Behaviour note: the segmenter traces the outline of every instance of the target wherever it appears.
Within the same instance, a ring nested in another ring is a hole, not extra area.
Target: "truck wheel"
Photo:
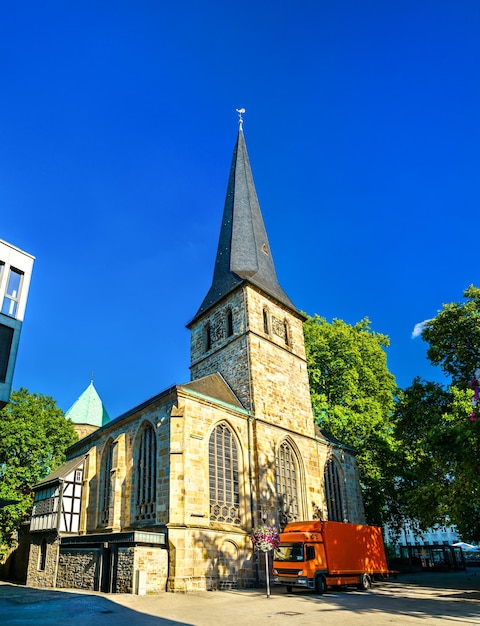
[[[315,587],[316,593],[317,593],[321,595],[325,592],[326,586],[323,576],[320,575],[316,577],[315,582]]]
[[[369,590],[371,588],[372,584],[370,576],[367,574],[362,574],[359,580],[358,589],[365,591]]]
[[[287,585],[286,588],[287,593],[292,593],[293,589],[294,588],[290,585]]]

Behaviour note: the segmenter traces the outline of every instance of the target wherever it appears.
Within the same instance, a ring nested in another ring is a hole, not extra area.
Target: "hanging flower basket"
[[[261,525],[253,529],[251,538],[254,549],[265,554],[265,571],[266,575],[267,597],[268,599],[270,596],[269,566],[268,561],[268,553],[280,544],[280,537],[278,529],[275,527],[270,527],[266,525]]]
[[[267,552],[278,546],[280,542],[280,537],[278,529],[275,527],[270,527],[266,525],[260,525],[253,529],[251,538],[254,549],[263,552]]]

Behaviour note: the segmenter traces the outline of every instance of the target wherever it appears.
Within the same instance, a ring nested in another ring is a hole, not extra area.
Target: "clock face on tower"
[[[211,329],[212,339],[214,341],[219,341],[223,340],[224,336],[224,327],[222,323],[220,322],[216,322],[218,323],[212,325]]]

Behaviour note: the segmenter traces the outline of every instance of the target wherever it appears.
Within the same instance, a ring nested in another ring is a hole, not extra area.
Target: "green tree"
[[[397,496],[405,516],[417,522],[420,528],[428,528],[437,523],[444,523],[447,514],[445,507],[446,503],[442,497],[443,482],[445,478],[444,455],[445,436],[448,431],[452,405],[452,397],[450,392],[437,383],[423,381],[419,378],[415,378],[411,386],[401,392],[395,410],[396,415],[395,434],[398,440],[402,442]]]
[[[442,308],[436,317],[426,322],[422,334],[422,339],[428,343],[427,356],[433,365],[440,366],[444,373],[452,379],[452,384],[462,389],[466,388],[476,368],[480,367],[480,289],[472,285],[463,294],[465,298],[465,302],[444,304]]]
[[[11,393],[11,401],[0,412],[0,497],[9,500],[16,500],[17,503],[0,510],[0,545],[9,546],[22,522],[30,514],[33,501],[33,486],[62,464],[65,458],[64,454],[67,447],[76,441],[78,437],[70,421],[65,418],[62,410],[56,406],[55,402],[51,397],[29,393],[27,389],[22,388]]]
[[[398,493],[404,515],[418,521],[420,528],[424,529],[436,524],[455,524],[463,538],[469,541],[480,541],[480,491],[478,478],[480,470],[479,425],[469,419],[472,391],[453,386],[446,388],[436,383],[422,381],[418,378],[403,392],[396,409],[396,436],[402,443],[403,461]]]
[[[368,523],[381,524],[394,515],[397,508],[395,493],[398,445],[395,439],[393,418],[396,393],[395,377],[388,371],[385,348],[389,345],[388,336],[371,331],[368,317],[352,326],[336,318],[330,324],[323,318],[316,315],[306,319],[304,329],[308,368],[314,416],[320,428],[357,450],[357,459]]]
[[[404,459],[399,497],[409,516],[418,519],[422,527],[427,527],[436,522],[450,522],[455,524],[464,539],[480,542],[480,417],[471,419],[473,390],[469,386],[475,371],[480,365],[480,289],[471,286],[463,293],[465,301],[445,304],[436,316],[425,324],[422,337],[429,345],[426,355],[433,364],[439,366],[452,381],[448,387],[415,379],[412,385],[404,391],[396,409],[396,436],[401,440]]]

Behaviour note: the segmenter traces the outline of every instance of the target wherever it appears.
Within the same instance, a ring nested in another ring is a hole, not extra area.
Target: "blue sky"
[[[231,156],[237,133],[237,108],[246,107],[244,128],[252,169],[280,283],[299,309],[352,323],[369,316],[373,330],[389,335],[388,364],[399,385],[405,388],[415,376],[441,381],[441,373],[427,364],[424,341],[411,338],[414,325],[435,315],[442,303],[461,300],[465,287],[478,283],[478,211],[480,196],[480,5],[477,0],[392,2],[333,0],[235,3],[226,1],[167,3],[142,0],[3,3],[0,15],[0,237],[34,255],[36,259],[13,386],[53,396],[65,411],[93,379],[112,418],[170,386],[189,381],[189,333],[185,328],[210,286]]]

